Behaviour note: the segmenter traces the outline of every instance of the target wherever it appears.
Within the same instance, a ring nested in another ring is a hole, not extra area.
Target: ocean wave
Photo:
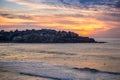
[[[50,76],[40,75],[29,73],[25,73],[21,72],[18,74],[25,75],[35,77],[46,78],[46,79],[59,80],[69,80],[71,79],[62,78],[52,77]]]
[[[120,72],[116,72],[104,71],[96,69],[90,68],[84,67],[86,68],[79,68],[76,67],[72,68],[72,69],[85,72],[98,73],[110,74],[115,75],[120,75]]]
[[[110,59],[116,60],[120,60],[119,54],[118,56],[108,55],[84,55],[82,56],[89,58],[87,57],[91,57],[95,59],[96,58],[98,59],[101,58],[107,59],[112,60]]]
[[[63,55],[77,55],[74,53],[62,52],[56,51],[52,51],[40,50],[29,50],[25,49],[15,48],[14,50],[16,51],[27,52],[40,53],[55,54],[56,54],[60,55],[58,54]]]

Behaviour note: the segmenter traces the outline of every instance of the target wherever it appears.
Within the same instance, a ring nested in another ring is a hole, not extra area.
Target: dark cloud
[[[81,7],[88,8],[93,7],[93,8],[97,6],[103,6],[101,5],[112,7],[120,8],[120,1],[118,0],[60,0],[62,4],[63,3],[66,7],[66,5],[69,6],[67,5],[75,7]]]
[[[120,8],[120,0],[118,0],[115,5],[116,8]]]
[[[63,7],[61,6],[70,7],[75,7],[80,8],[81,7],[85,8],[94,7],[99,5],[99,6],[103,5],[106,6],[115,7],[119,8],[120,1],[118,0],[39,0],[41,1],[37,0],[26,0],[28,1],[23,0],[22,1],[31,3],[35,3],[39,4],[40,3],[50,5],[56,6],[60,6]]]
[[[6,14],[0,14],[0,16],[8,18],[12,18],[11,19],[16,17],[14,15],[5,13]]]
[[[32,17],[31,16],[21,15],[17,15],[5,13],[6,14],[0,14],[0,16],[12,19],[16,18],[23,19],[32,19]]]

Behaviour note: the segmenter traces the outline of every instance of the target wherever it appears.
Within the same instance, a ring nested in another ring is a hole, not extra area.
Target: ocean
[[[55,43],[57,44],[41,43],[0,43],[0,80],[120,80],[120,38],[96,38],[97,41],[104,41],[108,43]]]

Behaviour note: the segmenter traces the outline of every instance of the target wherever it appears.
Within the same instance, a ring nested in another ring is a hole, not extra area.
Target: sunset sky
[[[0,30],[13,30],[17,29],[21,30],[30,29],[39,29],[43,28],[59,30],[72,31],[73,31],[79,34],[80,35],[94,37],[120,37],[120,0],[0,0]]]

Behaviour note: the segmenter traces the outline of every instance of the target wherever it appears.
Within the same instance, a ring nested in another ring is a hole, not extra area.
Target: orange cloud
[[[29,17],[32,17],[30,19],[32,20],[29,20],[29,18],[28,19],[26,18],[15,17],[11,19],[11,18],[4,17],[0,17],[1,22],[0,20],[1,23],[2,21],[2,24],[10,24],[10,23],[14,24],[12,23],[16,24],[26,22],[30,22],[28,23],[33,22],[38,22],[35,24],[41,27],[42,26],[47,26],[48,28],[52,28],[51,27],[55,29],[65,30],[69,30],[74,31],[82,35],[87,35],[92,34],[93,31],[97,28],[104,28],[104,24],[102,22],[95,19],[94,18],[92,19],[89,17],[87,17],[83,16],[85,17],[79,16],[81,17],[75,16],[70,16],[66,15],[65,17],[65,15],[61,16],[63,15],[59,16],[55,15],[43,16],[33,16],[35,15]]]

